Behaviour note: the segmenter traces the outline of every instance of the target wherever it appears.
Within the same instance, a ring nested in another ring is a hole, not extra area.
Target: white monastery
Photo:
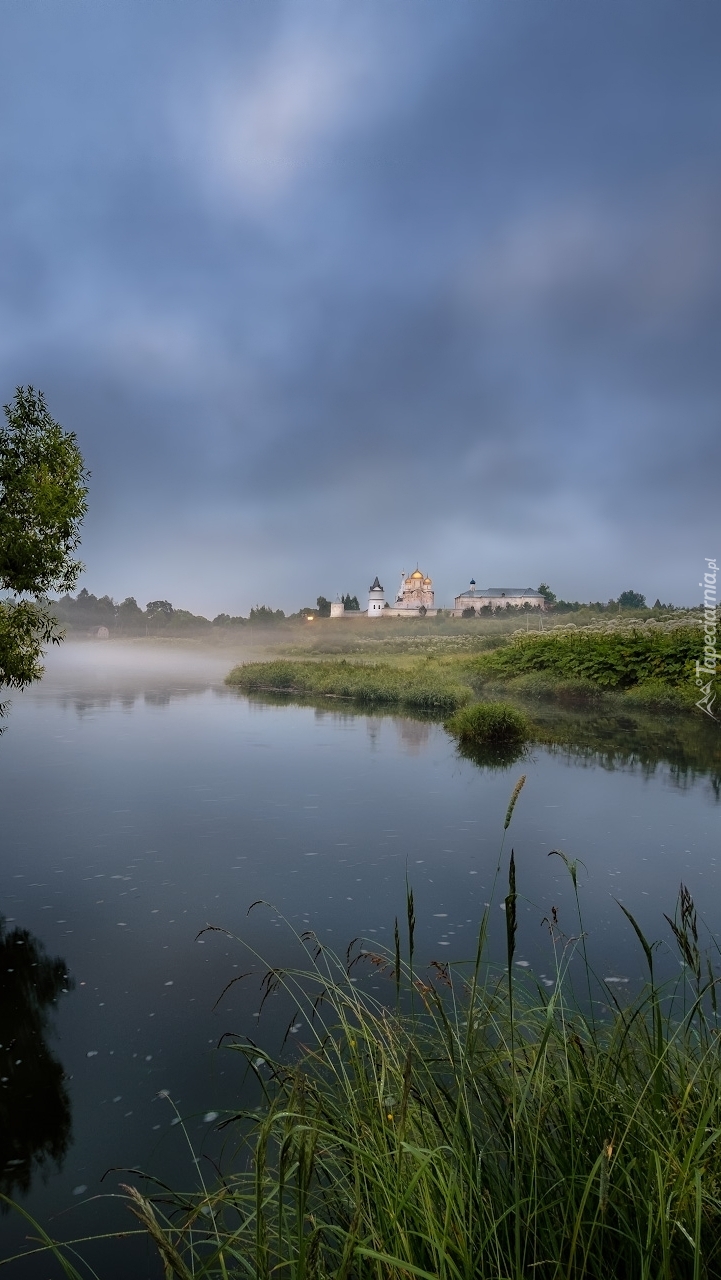
[[[417,569],[407,577],[402,571],[399,587],[393,604],[386,603],[384,591],[377,576],[369,589],[368,608],[368,617],[380,617],[436,616],[438,611],[434,606],[434,594],[432,580]]]
[[[384,589],[377,576],[369,589],[367,612],[368,617],[411,617],[436,616],[438,612],[435,606],[432,579],[417,569],[408,576],[403,571],[397,593],[392,604],[386,601]],[[469,586],[455,597],[453,609],[449,611],[451,616],[460,617],[469,610],[479,614],[482,609],[496,610],[501,609],[529,607],[545,610],[547,606],[545,598],[533,588],[505,587],[478,588],[473,578]],[[331,617],[343,616],[343,605],[338,601],[331,609]]]
[[[468,587],[455,597],[454,608],[451,612],[452,616],[461,617],[464,611],[472,609],[477,613],[484,607],[494,609],[520,608],[526,605],[543,610],[547,607],[545,597],[532,588],[500,587],[478,588],[473,578]]]

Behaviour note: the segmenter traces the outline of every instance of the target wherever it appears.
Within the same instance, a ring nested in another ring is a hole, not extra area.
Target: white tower
[[[368,617],[377,617],[381,616],[385,607],[385,601],[384,590],[376,575],[373,583],[369,589],[368,606]]]

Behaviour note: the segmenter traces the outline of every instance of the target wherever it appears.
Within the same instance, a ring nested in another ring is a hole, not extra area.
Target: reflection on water
[[[706,778],[716,799],[721,798],[721,726],[701,714],[687,713],[673,715],[639,711],[586,708],[572,709],[536,704],[530,712],[538,738],[570,761],[600,765],[605,769],[625,768],[639,771],[646,777],[651,776],[659,766],[666,765],[670,782],[685,790],[701,778]]]
[[[428,746],[430,735],[430,725],[424,721],[399,719],[397,722],[400,740],[404,745],[408,754],[417,755]]]
[[[0,1057],[0,1191],[6,1196],[29,1191],[34,1173],[53,1163],[59,1168],[71,1139],[71,1109],[62,1066],[48,1045],[52,1007],[63,990],[70,990],[71,982],[63,958],[48,958],[41,943],[26,929],[15,928],[7,934],[4,921],[0,921],[0,1006],[2,1010]]]
[[[87,694],[71,692],[58,695],[55,700],[58,706],[65,710],[73,710],[80,716],[88,715],[96,711],[108,710],[116,706],[127,712],[131,711],[139,704],[155,707],[165,707],[175,700],[195,696],[209,687],[208,682],[203,685],[179,686],[155,690],[117,689],[108,692]]]
[[[672,714],[624,708],[620,711],[612,702],[569,706],[511,693],[504,693],[504,699],[522,708],[531,722],[531,740],[572,763],[599,765],[605,769],[629,769],[650,777],[658,767],[667,766],[670,782],[683,790],[701,779],[706,779],[714,796],[721,800],[721,726],[703,715],[691,712]],[[419,754],[428,744],[432,725],[445,719],[442,713],[398,711],[395,707],[372,707],[336,700],[331,707],[314,697],[254,692],[250,695],[231,689],[231,695],[256,706],[313,706],[318,719],[327,718],[336,723],[364,717],[371,746],[377,744],[383,722],[391,719],[395,723],[401,748],[409,755]],[[525,758],[528,748],[493,746],[486,747],[465,745],[457,747],[457,754],[485,769],[503,769]]]
[[[465,742],[458,742],[456,748],[458,756],[471,761],[479,767],[488,770],[505,770],[515,763],[524,759],[529,755],[529,747],[525,744],[502,744],[497,743],[487,744],[477,744]]]

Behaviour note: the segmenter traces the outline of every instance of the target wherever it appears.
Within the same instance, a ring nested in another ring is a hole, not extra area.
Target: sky
[[[0,386],[5,401],[19,383],[42,388],[54,417],[76,434],[93,476],[82,549],[87,590],[145,601],[160,598],[205,615],[246,613],[257,602],[289,611],[348,590],[363,599],[376,573],[388,592],[417,564],[434,579],[437,604],[448,605],[473,576],[480,585],[551,586],[562,598],[604,600],[628,588],[680,604],[697,603],[705,558],[721,554],[718,513],[721,469],[721,8],[711,0],[120,0],[4,0],[0,13]]]

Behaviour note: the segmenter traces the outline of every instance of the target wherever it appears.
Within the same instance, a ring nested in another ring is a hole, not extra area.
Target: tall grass
[[[267,663],[251,663],[233,668],[225,683],[248,692],[257,691],[348,698],[364,704],[396,704],[417,709],[452,711],[463,705],[472,697],[471,689],[451,673],[424,668],[424,663],[408,671],[382,663],[365,665],[343,661],[307,662],[278,660]]]
[[[504,703],[479,703],[469,707],[465,707],[454,713],[445,723],[446,729],[464,745],[509,744],[518,744],[526,741],[530,735],[530,727],[526,716],[517,709]]]
[[[260,1112],[240,1112],[226,1122],[240,1140],[236,1159],[211,1188],[179,1193],[170,1203],[131,1192],[133,1210],[160,1249],[166,1276],[301,1280],[518,1280],[592,1277],[652,1280],[721,1276],[721,1068],[714,974],[702,952],[694,904],[684,888],[671,927],[683,961],[682,980],[671,990],[658,986],[653,949],[628,911],[649,971],[646,988],[625,1005],[593,974],[580,924],[576,939],[562,934],[554,909],[546,923],[557,978],[549,993],[514,966],[519,867],[503,846],[522,782],[518,784],[508,808],[494,886],[507,874],[505,968],[488,964],[489,905],[480,922],[475,957],[464,967],[433,962],[421,978],[414,952],[414,908],[409,891],[406,922],[388,951],[351,947],[344,958],[323,947],[311,932],[298,937],[301,966],[268,972],[265,991],[283,990],[312,1029],[310,1042],[294,1063],[275,1058],[251,1043],[235,1042],[232,1049],[245,1056],[264,1093]],[[374,998],[359,979],[364,966],[389,977],[386,1001]],[[573,998],[569,970],[578,963],[586,969],[587,1003]],[[578,902],[576,866],[566,861]]]

